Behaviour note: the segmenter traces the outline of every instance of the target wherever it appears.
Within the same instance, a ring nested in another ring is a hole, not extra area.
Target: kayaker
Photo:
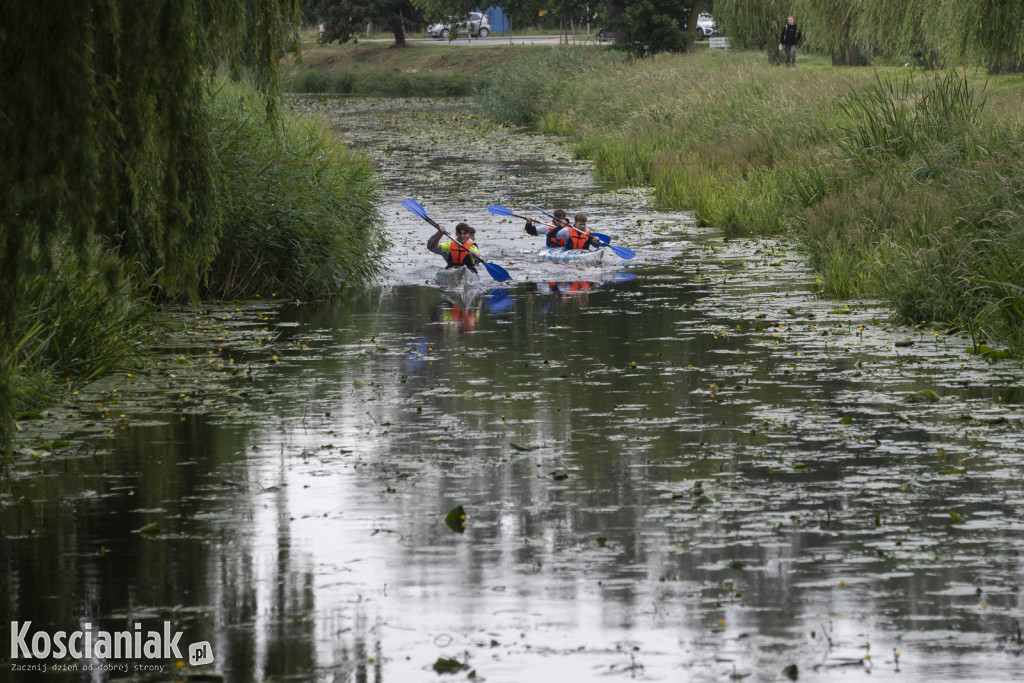
[[[566,212],[561,209],[556,209],[553,214],[555,221],[547,226],[545,247],[565,247],[564,241],[559,241],[555,236],[561,228],[569,225]],[[539,235],[537,229],[532,220],[527,219],[524,230],[529,234],[535,236]]]
[[[574,222],[573,226],[563,228],[556,233],[557,238],[564,241],[566,249],[588,249],[592,246],[597,249],[600,245],[600,240],[591,233],[587,227],[587,215],[583,213],[577,213],[574,218]]]
[[[472,256],[473,253],[479,254],[479,250],[475,243],[475,229],[463,222],[456,224],[456,237],[439,245],[440,238],[447,233],[444,227],[439,225],[435,234],[430,237],[426,245],[429,251],[442,255],[445,259],[447,264],[446,268],[453,268],[464,265],[473,272],[477,272],[475,266],[477,259]]]

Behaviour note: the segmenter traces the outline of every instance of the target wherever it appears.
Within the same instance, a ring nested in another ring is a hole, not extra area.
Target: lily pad
[[[466,516],[463,506],[459,505],[448,512],[444,523],[453,531],[460,533],[464,532]]]
[[[432,667],[438,674],[448,673],[453,674],[457,673],[468,667],[464,664],[457,661],[458,660],[443,657],[439,657]]]
[[[939,395],[931,389],[926,389],[914,393],[907,396],[906,401],[911,402],[935,402],[940,400]]]

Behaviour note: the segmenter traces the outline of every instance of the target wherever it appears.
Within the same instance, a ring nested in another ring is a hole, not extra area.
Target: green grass
[[[485,43],[455,46],[409,43],[404,49],[385,42],[367,42],[321,45],[307,35],[303,37],[301,62],[290,57],[283,62],[282,79],[284,91],[300,93],[332,93],[362,96],[402,96],[435,97],[474,95],[494,70],[503,64],[517,60],[537,48]]]
[[[573,137],[577,157],[594,159],[597,174],[620,183],[652,185],[662,206],[692,210],[701,223],[721,227],[729,236],[793,234],[820,275],[824,295],[886,299],[906,321],[940,320],[1024,352],[1024,269],[1017,267],[1024,230],[1024,171],[1020,168],[1024,90],[1018,76],[988,77],[978,71],[923,72],[909,68],[833,68],[821,57],[801,55],[797,71],[769,66],[762,54],[714,51],[617,61],[602,50],[582,50],[583,55],[535,53],[495,71],[477,100],[490,117],[527,124]]]

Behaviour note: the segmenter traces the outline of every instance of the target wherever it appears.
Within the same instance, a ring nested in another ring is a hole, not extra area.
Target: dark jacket
[[[787,46],[799,45],[802,36],[797,24],[790,25],[787,23],[784,27],[780,37],[780,44]]]

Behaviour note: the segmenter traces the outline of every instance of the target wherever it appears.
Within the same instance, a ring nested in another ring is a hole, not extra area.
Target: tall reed
[[[380,268],[378,259],[385,246],[377,205],[379,182],[369,162],[360,155],[347,151],[321,123],[284,116],[281,120],[267,119],[265,103],[252,87],[225,82],[211,104],[212,118],[211,137],[220,162],[218,170],[222,221],[220,247],[215,259],[203,275],[203,289],[208,296],[239,297],[276,293],[309,296],[334,295],[372,278]]]

